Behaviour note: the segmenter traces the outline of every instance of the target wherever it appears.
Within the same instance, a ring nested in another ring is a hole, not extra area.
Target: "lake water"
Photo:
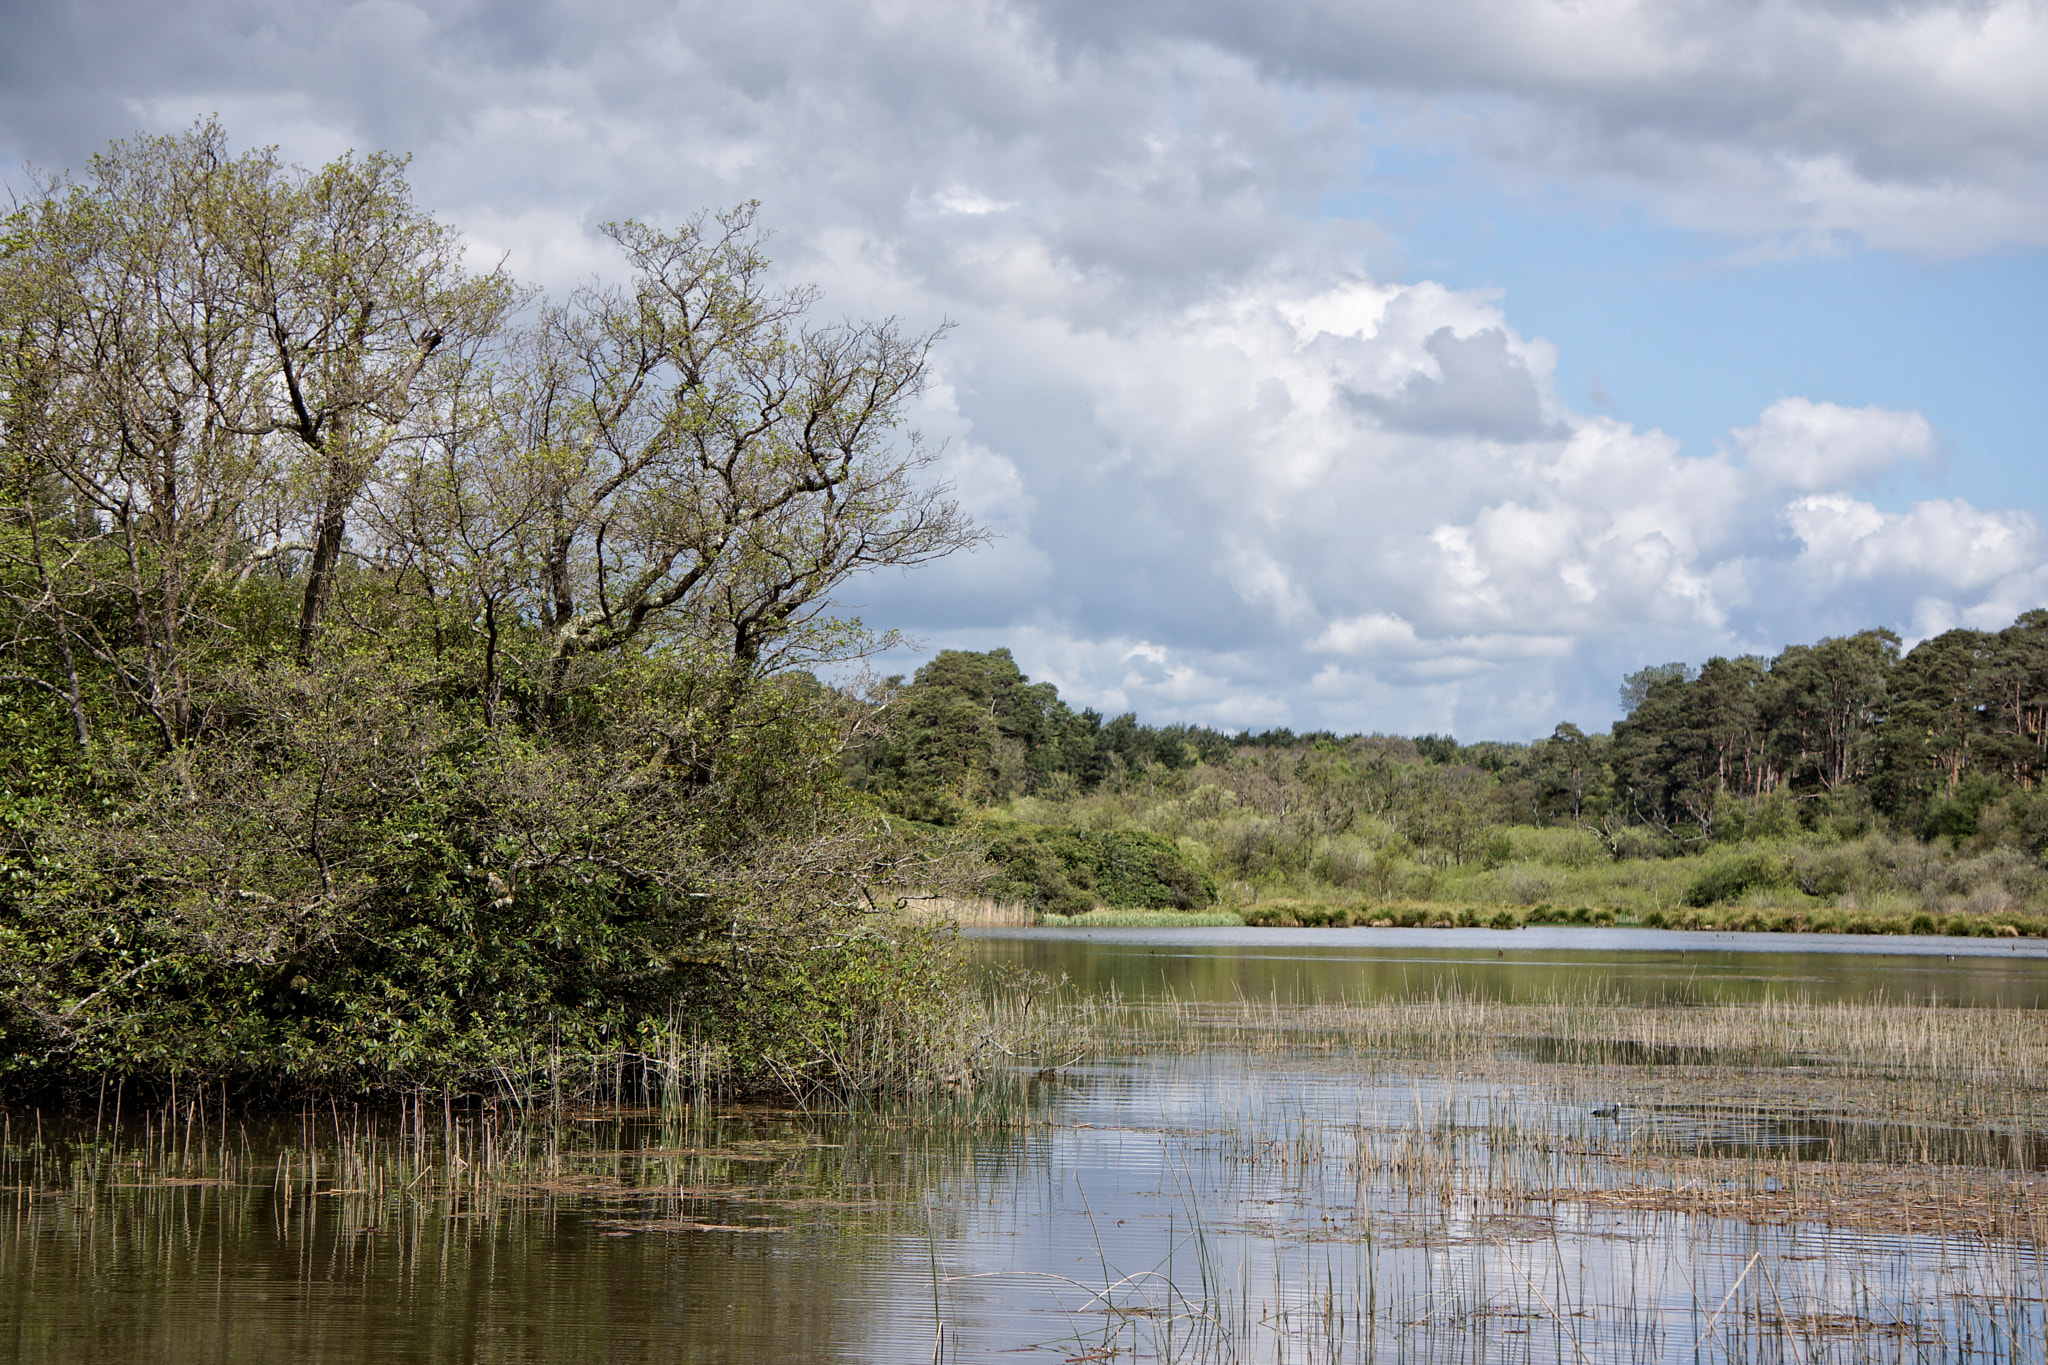
[[[1323,1056],[1228,1052],[1120,1057],[1025,1079],[999,1103],[991,1086],[960,1109],[830,1117],[743,1107],[664,1118],[595,1115],[546,1136],[470,1116],[449,1148],[437,1134],[339,1108],[266,1126],[189,1112],[166,1132],[14,1111],[6,1117],[11,1226],[0,1240],[0,1360],[48,1361],[568,1362],[1314,1360],[2043,1360],[2043,1268],[2024,1244],[1948,1229],[1762,1222],[1632,1205],[1614,1192],[1646,1163],[1676,1160],[1729,1198],[1770,1200],[1801,1152],[1919,1151],[1933,1180],[2030,1180],[2041,1135],[1939,1123],[1912,1130],[1846,1117],[1692,1105],[1617,1109],[1555,1088]],[[1562,931],[1037,931],[975,935],[977,956],[1067,976],[1084,989],[1297,1002],[1456,991],[1513,1000],[1569,990],[1644,1001],[1880,997],[2039,1009],[2048,978],[2041,944],[1827,939]],[[1972,1153],[1974,1175],[1950,1176],[1944,1145]]]
[[[1724,933],[1545,926],[1517,930],[1339,929],[981,929],[968,931],[978,957],[1069,977],[1082,990],[1117,989],[1130,996],[1169,994],[1195,1000],[1276,999],[1283,1003],[1400,998],[1449,988],[1500,1000],[1590,994],[1646,1003],[1704,1003],[1774,997],[1864,1001],[1871,999],[2033,1009],[2048,1007],[2048,940]]]

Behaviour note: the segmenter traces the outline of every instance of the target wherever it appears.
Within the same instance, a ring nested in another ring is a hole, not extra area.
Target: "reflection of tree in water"
[[[336,1110],[267,1126],[181,1118],[94,1136],[93,1124],[9,1151],[17,1213],[0,1258],[0,1318],[26,1358],[229,1362],[343,1358],[388,1361],[604,1361],[821,1360],[848,1358],[868,1339],[868,1305],[887,1298],[892,1244],[929,1236],[927,1206],[950,1207],[958,1183],[1015,1167],[1025,1139],[1005,1123],[962,1124],[963,1111],[933,1110],[865,1120],[762,1111],[697,1112],[670,1119],[596,1117],[551,1128],[459,1115],[449,1131],[436,1103],[424,1123]]]

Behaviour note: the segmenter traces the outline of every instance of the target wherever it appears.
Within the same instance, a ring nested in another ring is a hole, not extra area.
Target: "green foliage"
[[[1786,879],[1782,861],[1763,851],[1751,851],[1714,860],[1697,875],[1685,892],[1685,903],[1691,906],[1704,907],[1731,900],[1756,889],[1782,884]]]
[[[1208,874],[1189,865],[1171,840],[1139,830],[1092,831],[1014,827],[993,840],[986,856],[996,872],[984,892],[999,902],[1029,904],[1041,911],[1062,915],[1077,915],[1100,905],[1115,909],[1201,909],[1217,902],[1216,886]]]
[[[44,870],[8,898],[9,1048],[16,1082],[67,1083],[98,1074],[210,1077],[275,1088],[376,1088],[490,1075],[544,1038],[574,1046],[618,1045],[656,1022],[684,1019],[716,1038],[766,1009],[767,991],[791,990],[791,1010],[861,1010],[859,1002],[829,1004],[832,990],[861,984],[838,968],[846,938],[845,885],[890,855],[836,779],[837,726],[828,698],[791,679],[748,688],[727,706],[693,707],[687,682],[649,661],[615,672],[575,731],[537,734],[484,726],[472,709],[420,707],[409,690],[372,671],[269,669],[238,734],[184,754],[175,771],[152,768],[105,817],[82,813],[41,824],[34,844]],[[636,733],[653,726],[721,748],[715,779],[651,754]],[[789,1067],[779,1053],[740,1056]],[[775,867],[795,855],[818,865]]]
[[[854,779],[894,813],[930,824],[957,825],[976,807],[1024,795],[1084,792],[1122,784],[1133,774],[1152,769],[1183,770],[1205,761],[1222,761],[1232,747],[1227,737],[1198,726],[1142,727],[1131,713],[1106,721],[1094,710],[1071,711],[1050,683],[1030,683],[1006,648],[983,653],[943,650],[907,684],[892,679],[881,701],[884,723],[873,740],[855,755]]]
[[[267,1092],[512,1084],[562,1052],[622,1052],[683,1035],[720,1054],[738,1083],[895,1085],[944,1011],[949,971],[940,942],[876,912],[877,891],[946,877],[845,782],[845,754],[873,729],[868,710],[801,671],[812,661],[856,657],[882,640],[825,609],[853,573],[926,561],[982,535],[920,472],[935,456],[900,428],[936,340],[883,323],[811,323],[812,290],[771,288],[750,204],[661,231],[630,222],[606,228],[636,271],[629,289],[589,289],[513,320],[528,296],[500,274],[467,274],[458,235],[413,205],[400,158],[377,153],[305,171],[264,150],[239,155],[207,124],[110,148],[79,181],[48,186],[13,213],[0,256],[0,625],[12,657],[0,704],[0,1082],[18,1087],[216,1082]]]

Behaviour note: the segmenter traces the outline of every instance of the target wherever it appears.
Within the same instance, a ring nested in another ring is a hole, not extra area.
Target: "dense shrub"
[[[1695,878],[1685,893],[1685,904],[1696,907],[1704,907],[1730,900],[1751,890],[1779,884],[1786,878],[1782,860],[1765,853],[1752,851],[1715,860]]]
[[[1217,902],[1215,881],[1204,871],[1190,865],[1172,840],[1140,830],[1091,831],[1013,826],[991,843],[986,857],[995,871],[984,892],[998,901],[1030,905],[1039,910],[1067,916],[1102,905],[1115,909],[1201,909]]]

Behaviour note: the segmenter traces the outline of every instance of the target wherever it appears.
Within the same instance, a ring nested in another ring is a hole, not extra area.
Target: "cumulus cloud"
[[[1783,517],[1802,545],[1801,567],[1833,584],[1894,579],[1964,594],[1978,593],[2014,575],[2028,575],[2040,565],[2042,547],[2040,529],[2031,514],[2008,510],[1980,510],[1960,500],[1930,500],[1917,503],[1905,514],[1889,514],[1842,493],[1799,498],[1787,507]]]
[[[1919,413],[1892,411],[1873,406],[1857,409],[1797,397],[1780,400],[1764,410],[1756,426],[1735,430],[1734,440],[1747,465],[1766,479],[1792,489],[1809,492],[1826,488],[1851,488],[1864,485],[1910,461],[1926,461],[1936,453],[1937,441],[1931,424]]]
[[[1603,642],[1683,641],[1690,653],[1772,651],[1790,641],[1882,622],[1915,631],[1930,621],[2007,619],[2042,592],[2043,537],[2030,515],[1935,498],[1887,512],[1854,491],[1935,451],[1937,437],[1921,414],[1791,397],[1771,405],[1722,449],[1691,455],[1663,433],[1572,410],[1555,395],[1549,347],[1521,336],[1490,294],[1351,277],[1267,277],[1182,309],[1022,342],[1039,356],[1032,389],[1091,420],[1059,449],[1041,449],[1024,467],[1035,510],[1014,520],[1018,533],[1045,547],[1050,576],[1019,655],[1101,705],[1249,725],[1280,695],[1295,722],[1421,726],[1474,720],[1533,733],[1554,722],[1558,703],[1605,709],[1611,678],[1587,679],[1583,660]],[[988,388],[1013,356],[995,327],[976,344],[974,388]],[[1005,449],[1028,439],[1028,425],[1005,426],[977,421],[976,438]],[[1503,424],[1500,375],[1515,375],[1524,421]],[[1134,639],[1162,671],[1155,682],[1128,663]],[[1057,643],[1093,637],[1124,642],[1106,653]],[[1439,404],[1422,424],[1408,405],[1419,390]],[[943,569],[918,590],[951,592]],[[944,643],[993,643],[1000,629]]]
[[[1797,1],[1681,6],[1554,0],[909,1],[822,6],[787,0],[355,0],[78,0],[17,10],[0,51],[0,153],[73,166],[110,138],[219,111],[234,134],[315,161],[350,147],[411,149],[419,195],[522,276],[556,287],[619,268],[595,225],[759,198],[789,274],[823,282],[831,311],[956,324],[919,422],[948,448],[942,473],[999,538],[979,555],[857,585],[848,606],[936,645],[1002,645],[1084,703],[1220,725],[1313,724],[1525,734],[1609,714],[1616,663],[1757,648],[1869,624],[1987,623],[2044,600],[2041,531],[2028,515],[1940,499],[1893,508],[1872,489],[1941,449],[1921,414],[1788,396],[1703,453],[1646,426],[1578,411],[1558,394],[1556,349],[1522,330],[1499,295],[1364,271],[1386,244],[1373,224],[1324,210],[1418,151],[1445,183],[1625,202],[1766,253],[1854,241],[1938,255],[2048,240],[2048,17],[2026,0]]]

